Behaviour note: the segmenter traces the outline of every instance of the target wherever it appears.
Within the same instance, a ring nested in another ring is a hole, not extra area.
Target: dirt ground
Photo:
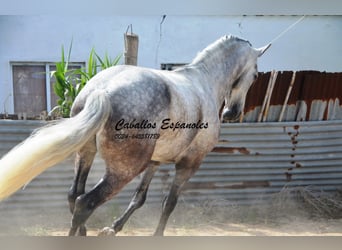
[[[208,201],[195,204],[190,204],[180,201],[170,218],[165,232],[165,236],[342,236],[342,217],[338,210],[330,210],[328,214],[316,205],[310,207],[303,203],[280,197],[267,203],[247,205],[238,205],[225,201]],[[55,213],[47,214],[42,213],[27,216],[23,214],[10,217],[0,213],[0,236],[22,235],[39,236],[66,236],[69,228],[71,215],[67,213]],[[160,206],[145,204],[145,206],[134,213],[123,229],[117,236],[151,236],[156,227],[161,211]],[[114,208],[110,206],[105,206],[91,216],[87,224],[89,236],[96,236],[101,228],[111,225],[114,218],[122,213],[123,209]]]
[[[205,225],[189,228],[184,227],[176,228],[177,227],[168,228],[165,232],[165,236],[342,236],[342,220],[318,221],[308,221],[300,220],[302,221],[286,222],[278,227],[265,225],[254,225],[230,223],[223,223],[220,225]],[[153,229],[149,228],[143,229],[130,229],[125,229],[116,236],[149,236],[153,234]],[[67,230],[59,231],[49,230],[46,235],[55,236],[67,236]],[[99,229],[90,229],[88,232],[88,236],[97,236]]]

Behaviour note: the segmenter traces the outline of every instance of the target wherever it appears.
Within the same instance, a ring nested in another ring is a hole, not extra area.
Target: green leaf
[[[65,69],[64,64],[65,63],[60,62],[56,63],[56,71],[54,72],[64,74],[65,70],[63,69]]]
[[[68,85],[67,84],[63,75],[59,73],[58,72],[55,76],[56,82],[60,87],[60,88],[64,88]]]
[[[62,96],[64,92],[64,87],[62,86],[61,85],[59,82],[55,82],[53,86],[55,91],[57,92],[55,93],[59,96]]]
[[[72,100],[72,102],[73,102],[76,97],[76,92],[74,87],[73,86],[70,90],[69,98],[70,96]],[[70,104],[72,105],[72,103]]]
[[[54,74],[57,72],[55,71],[50,71],[50,78],[54,77]]]
[[[67,57],[65,54],[64,46],[61,47],[61,61],[56,64],[56,70],[51,72],[51,77],[55,77],[55,84],[53,85],[53,89],[55,93],[59,98],[58,102],[57,100],[59,110],[63,117],[69,117],[71,108],[75,99],[90,79],[96,75],[99,68],[104,69],[117,65],[119,63],[122,56],[122,53],[118,55],[112,60],[106,51],[104,58],[102,58],[96,53],[94,47],[90,52],[86,67],[78,69],[69,69],[69,66],[71,57],[71,53],[73,45],[73,39],[72,39],[69,47]]]
[[[69,70],[68,69],[68,65],[70,61],[71,53],[73,42],[73,38],[72,38],[69,48],[68,54],[67,61],[65,65],[65,71]]]
[[[114,60],[111,59],[107,52],[106,52],[104,57],[102,60],[99,55],[95,53],[96,56],[99,61],[100,61],[101,65],[101,69],[103,70],[116,65],[118,64],[122,56],[122,54],[117,55],[114,59]]]
[[[61,52],[62,50],[61,54],[62,52],[61,57],[61,63],[59,64],[63,65],[63,69],[65,64],[65,58],[64,47],[62,44],[62,47]]]
[[[117,55],[114,60],[112,64],[112,66],[118,65],[122,57],[122,53],[118,55]]]
[[[58,88],[58,84],[54,84],[53,87],[54,93],[60,98],[64,98],[63,91],[62,90]]]
[[[102,70],[103,69],[105,65],[105,64],[98,54],[94,51],[95,57],[96,55],[97,61],[98,59],[101,65]]]
[[[89,74],[88,74],[85,72],[81,70],[79,71],[79,75],[81,75],[80,81],[82,82],[86,82],[90,80]]]
[[[95,52],[94,48],[93,48],[90,53],[88,61],[88,71],[87,73],[90,80],[97,72],[96,57],[94,57],[95,53]]]
[[[86,82],[79,82],[76,86],[75,90],[76,92],[76,97],[78,95],[85,85]]]

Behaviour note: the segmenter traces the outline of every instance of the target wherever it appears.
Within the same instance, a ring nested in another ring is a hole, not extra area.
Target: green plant
[[[53,86],[54,93],[59,97],[58,104],[52,111],[53,112],[57,111],[63,117],[68,117],[70,113],[70,109],[73,101],[71,97],[75,96],[75,89],[71,80],[71,74],[68,74],[68,69],[72,47],[72,43],[71,43],[68,54],[67,60],[65,59],[64,46],[62,46],[61,61],[56,64],[56,70],[51,72],[51,75],[55,78],[55,82]]]
[[[70,117],[71,108],[76,97],[91,78],[96,75],[99,71],[119,64],[122,55],[120,54],[112,60],[106,53],[103,59],[96,53],[94,47],[90,52],[87,63],[87,67],[74,69],[69,69],[70,62],[70,58],[72,46],[72,41],[66,59],[64,49],[62,45],[61,56],[61,61],[56,64],[56,70],[51,72],[51,76],[55,78],[55,82],[53,86],[54,93],[58,96],[57,106],[53,108],[53,110],[49,113],[53,113],[64,118]]]

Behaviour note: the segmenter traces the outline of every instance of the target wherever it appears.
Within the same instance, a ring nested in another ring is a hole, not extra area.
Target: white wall
[[[114,57],[123,51],[123,35],[129,24],[133,24],[133,32],[137,33],[140,39],[138,61],[139,66],[159,68],[160,63],[183,63],[190,62],[195,55],[207,45],[221,36],[230,33],[248,39],[256,48],[265,45],[290,25],[301,17],[295,16],[167,16],[160,28],[161,16],[82,16],[54,16],[0,16],[0,114],[4,111],[4,104],[6,97],[12,93],[12,80],[10,62],[17,61],[29,61],[54,62],[60,59],[61,44],[68,47],[72,38],[73,40],[72,61],[86,61],[91,48],[95,47],[99,54],[103,55],[106,51]],[[342,72],[342,48],[341,44],[342,32],[342,16],[307,16],[304,20],[274,43],[267,53],[259,60],[259,71],[280,70],[316,70],[334,72]],[[11,96],[5,103],[7,112],[13,113],[13,101]]]

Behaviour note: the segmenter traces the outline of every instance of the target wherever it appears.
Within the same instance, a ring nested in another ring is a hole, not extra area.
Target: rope
[[[293,28],[306,17],[304,14],[303,16],[287,28],[283,31],[276,37],[270,42],[272,44],[281,37],[287,32]]]

